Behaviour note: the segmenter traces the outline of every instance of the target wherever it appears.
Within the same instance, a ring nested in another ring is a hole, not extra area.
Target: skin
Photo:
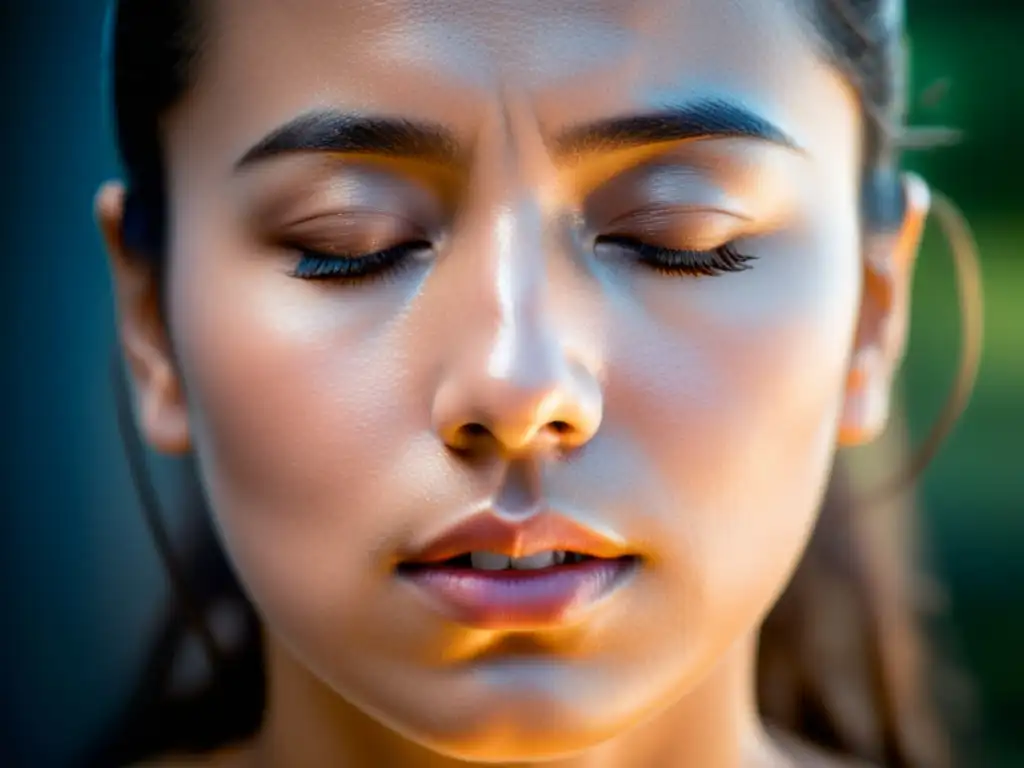
[[[266,624],[270,694],[264,730],[237,759],[239,765],[449,765],[458,760],[510,764],[547,759],[567,768],[657,765],[712,767],[811,764],[768,739],[758,720],[752,689],[757,627],[795,567],[811,529],[836,447],[870,440],[884,427],[891,379],[903,349],[911,265],[929,198],[920,180],[906,179],[908,214],[902,230],[865,256],[859,214],[861,113],[853,90],[819,55],[800,15],[785,2],[694,0],[436,0],[376,2],[217,0],[196,84],[163,123],[172,211],[166,317],[159,313],[155,276],[121,242],[122,189],[111,183],[100,192],[97,208],[113,264],[123,342],[134,378],[140,426],[152,447],[169,454],[194,449],[224,546]],[[555,629],[499,631],[464,627],[429,610],[392,575],[398,556],[485,505],[513,513],[545,505],[617,535],[645,559],[639,573],[610,599]],[[237,161],[264,136],[303,113],[324,108],[438,123],[458,140],[460,160],[440,162],[338,153],[286,153],[238,168]],[[695,97],[732,98],[781,127],[800,149],[740,137],[674,142],[561,156],[553,138],[573,126],[691,102]],[[361,282],[313,282],[292,276],[300,256],[288,244],[338,252],[369,251],[426,236],[433,248],[400,273]],[[669,248],[712,249],[729,242],[753,259],[747,271],[704,277],[667,275],[640,264],[630,251],[593,245],[610,231]]]

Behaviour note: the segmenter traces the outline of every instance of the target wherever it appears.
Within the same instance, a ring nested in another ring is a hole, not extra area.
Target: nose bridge
[[[485,281],[490,283],[482,294],[482,298],[493,303],[493,337],[488,346],[487,370],[490,377],[499,380],[543,378],[546,369],[552,362],[553,346],[557,346],[557,330],[550,327],[548,296],[550,288],[543,222],[536,206],[527,199],[520,199],[514,207],[498,210],[494,216],[489,259],[493,269],[485,271]]]
[[[468,245],[468,260],[479,265],[477,299],[483,304],[480,331],[488,334],[486,360],[487,376],[495,381],[518,382],[523,386],[552,377],[551,367],[558,362],[559,333],[551,325],[551,228],[549,224],[550,206],[544,206],[544,188],[551,183],[546,151],[536,121],[531,119],[524,100],[513,95],[503,99],[493,121],[493,130],[484,130],[478,148],[476,185],[473,207],[467,212],[471,231],[476,234]]]
[[[544,177],[535,158],[524,157],[512,131],[501,131],[479,150],[476,191],[465,214],[461,253],[455,256],[471,278],[466,285],[465,303],[457,312],[459,326],[435,405],[435,422],[448,444],[463,445],[466,436],[485,431],[508,451],[527,450],[541,434],[554,432],[562,442],[587,440],[600,418],[600,397],[594,381],[573,351],[569,335],[560,325],[551,273],[556,236],[543,200]]]

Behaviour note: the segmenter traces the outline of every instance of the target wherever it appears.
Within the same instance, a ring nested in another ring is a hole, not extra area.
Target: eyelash
[[[298,263],[291,274],[295,278],[313,281],[338,281],[348,283],[391,277],[412,265],[411,255],[431,248],[431,244],[425,241],[409,241],[383,250],[356,256],[336,256],[303,249]],[[634,253],[640,264],[663,274],[673,276],[709,277],[748,270],[755,257],[739,253],[733,244],[729,243],[709,251],[699,251],[658,247],[626,236],[605,236],[598,239],[598,244],[612,245]]]
[[[612,245],[634,253],[639,263],[660,273],[671,276],[711,277],[727,273],[743,272],[751,268],[750,262],[757,257],[741,254],[732,242],[708,251],[665,248],[651,245],[627,236],[605,236],[598,239],[598,243]]]
[[[412,265],[411,255],[430,249],[431,243],[424,241],[409,241],[375,252],[353,256],[331,255],[303,249],[298,262],[291,274],[295,278],[313,281],[330,281],[352,283],[383,279],[391,277]]]

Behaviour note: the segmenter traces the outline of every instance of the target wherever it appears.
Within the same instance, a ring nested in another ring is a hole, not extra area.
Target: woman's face
[[[209,12],[196,84],[163,123],[173,215],[169,248],[169,344],[137,366],[145,429],[159,448],[194,447],[222,539],[275,644],[344,699],[414,740],[451,754],[489,758],[554,754],[591,745],[671,704],[697,685],[736,644],[751,637],[797,561],[811,528],[849,398],[862,302],[862,263],[858,213],[861,121],[855,92],[817,54],[806,25],[790,3],[758,0],[439,0],[374,2],[218,0]],[[473,550],[527,556],[555,548],[602,556],[535,572],[482,570],[486,557],[422,564]],[[442,553],[430,544],[463,522],[462,536]]]

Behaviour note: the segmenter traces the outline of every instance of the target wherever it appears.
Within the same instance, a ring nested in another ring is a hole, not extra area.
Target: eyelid
[[[243,209],[253,228],[270,235],[286,228],[301,226],[307,221],[331,215],[396,217],[421,226],[435,227],[448,219],[449,213],[444,188],[416,176],[398,172],[395,168],[319,155],[315,157],[295,157],[288,162],[257,169],[243,186]]]
[[[351,207],[347,208],[329,210],[303,216],[284,225],[285,229],[305,226],[312,222],[340,221],[346,224],[353,224],[363,221],[387,221],[396,222],[410,229],[423,230],[412,219],[393,212],[387,212],[376,209],[360,207]]]
[[[428,239],[430,235],[425,228],[408,218],[392,214],[362,209],[330,212],[307,216],[281,228],[280,232],[284,238],[295,238],[324,236],[334,239],[350,237],[363,239],[370,238]]]
[[[611,219],[604,227],[612,229],[627,226],[678,225],[681,219],[714,218],[730,219],[748,224],[753,218],[738,211],[716,206],[657,204],[634,210]]]
[[[743,239],[751,234],[751,221],[749,217],[716,208],[694,209],[690,207],[681,208],[677,206],[656,206],[631,212],[615,218],[608,224],[598,229],[598,240],[605,238],[620,238],[637,242],[652,247],[673,250],[701,252],[712,251],[728,243]]]
[[[404,217],[363,209],[325,213],[307,217],[280,229],[276,239],[283,244],[308,250],[334,254],[341,256],[357,255],[384,250],[409,241],[431,241],[431,237],[425,228]]]
[[[717,247],[724,243],[742,238],[749,234],[751,229],[751,218],[718,209],[701,209],[658,206],[619,216],[597,230],[601,235],[626,237],[670,248],[701,250]]]

